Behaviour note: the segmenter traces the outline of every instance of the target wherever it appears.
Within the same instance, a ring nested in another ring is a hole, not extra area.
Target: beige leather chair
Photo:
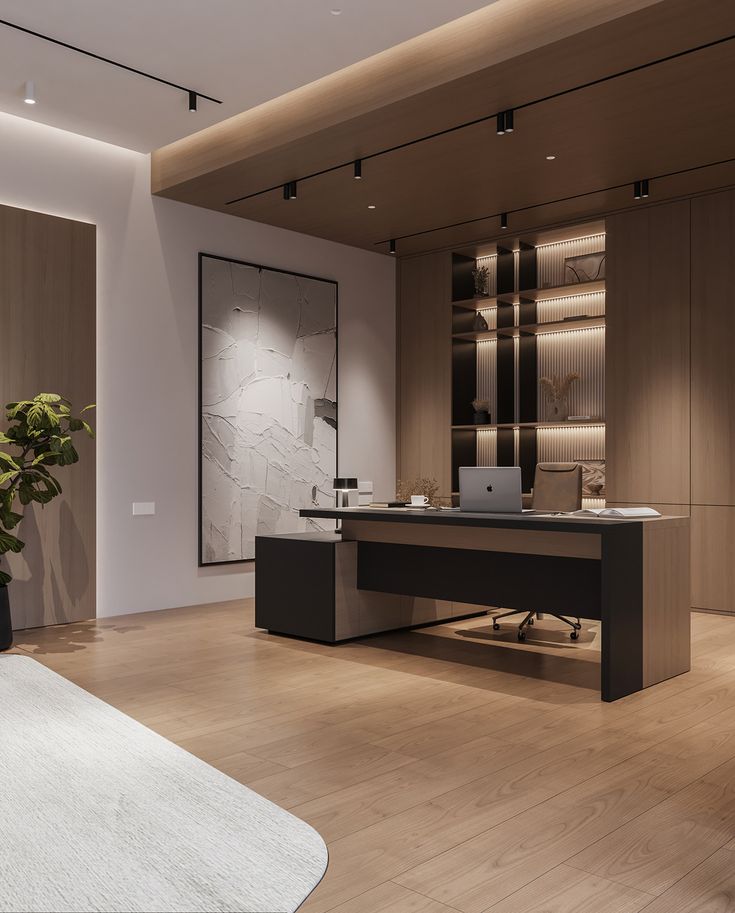
[[[570,512],[581,508],[582,500],[582,469],[578,463],[539,463],[536,467],[534,482],[532,506],[534,510],[547,512]],[[530,611],[520,624],[518,631],[518,639],[522,641],[526,639],[526,628],[534,624],[534,619],[544,617],[541,613]],[[572,629],[570,636],[573,640],[577,639],[581,625],[579,617],[575,622],[561,615],[550,613],[558,619],[569,625]],[[503,618],[524,613],[520,610],[513,610],[493,617],[493,630],[499,630],[498,621]]]

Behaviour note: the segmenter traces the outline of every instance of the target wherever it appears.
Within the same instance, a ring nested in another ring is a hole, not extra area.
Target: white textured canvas
[[[337,287],[334,282],[278,271],[211,256],[202,256],[201,291],[202,327],[202,494],[201,560],[203,564],[253,559],[255,535],[293,532],[325,526],[319,521],[299,518],[300,507],[334,506],[333,478],[337,475]]]
[[[146,913],[237,911],[241,913],[273,913],[296,910],[321,879],[327,864],[327,849],[321,837],[309,825],[31,659],[15,655],[0,655],[0,911]]]

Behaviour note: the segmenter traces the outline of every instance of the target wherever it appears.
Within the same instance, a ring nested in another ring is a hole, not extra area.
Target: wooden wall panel
[[[735,359],[734,355],[735,325],[735,192],[729,191],[692,200],[692,207],[692,466],[692,503],[704,505],[735,505]]]
[[[691,514],[692,578],[692,606],[724,612],[735,612],[735,507],[725,506],[708,506],[692,505]]]
[[[3,345],[0,360],[0,405],[41,392],[58,392],[68,397],[77,409],[95,401],[96,345],[95,226],[0,205],[0,336]],[[82,620],[95,616],[95,513],[96,509],[95,450],[92,440],[79,438],[80,464],[58,470],[64,494],[42,510],[38,505],[29,512],[18,532],[27,545],[22,556],[13,556],[11,567],[15,577],[10,589],[11,609],[15,628]],[[0,427],[5,427],[4,412],[0,418]]]
[[[607,491],[609,501],[641,503],[657,502],[673,504],[690,503],[690,201],[684,201],[611,216],[607,220],[606,416],[607,420]]]
[[[451,305],[450,301],[451,265],[449,253],[437,253],[401,261],[399,265],[398,318],[398,478],[403,479],[422,477],[435,478],[439,483],[441,497],[451,497]]]

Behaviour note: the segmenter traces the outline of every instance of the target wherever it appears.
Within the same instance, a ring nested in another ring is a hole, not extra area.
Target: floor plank
[[[611,705],[598,700],[599,640],[597,625],[586,623],[583,643],[573,646],[561,625],[547,617],[524,645],[514,642],[511,627],[495,633],[485,617],[383,635],[333,647],[274,637],[254,629],[252,600],[87,622],[18,633],[16,650],[26,653],[312,823],[329,843],[330,865],[323,881],[302,910],[347,913],[639,913],[735,913],[735,662],[735,617],[693,614],[693,671]]]

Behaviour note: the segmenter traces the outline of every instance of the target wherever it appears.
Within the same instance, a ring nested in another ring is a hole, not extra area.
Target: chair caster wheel
[[[526,637],[525,631],[519,631],[517,636],[519,641],[525,641]]]
[[[572,640],[576,640],[579,638],[579,634],[577,630],[575,630],[571,632],[570,637]]]
[[[500,630],[500,625],[494,622],[493,625],[493,630],[496,631]]]

